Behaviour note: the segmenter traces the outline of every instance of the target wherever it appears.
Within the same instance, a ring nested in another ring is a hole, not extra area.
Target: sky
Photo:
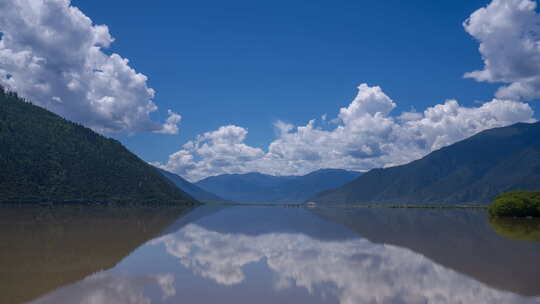
[[[522,121],[531,122],[538,118],[540,91],[540,21],[535,0],[455,1],[275,1],[162,1],[157,4],[139,1],[0,0],[0,84],[52,111],[119,140],[142,159],[194,181],[211,175],[257,171],[275,175],[304,174],[316,169],[329,167],[363,171],[405,163],[488,128],[503,126]]]

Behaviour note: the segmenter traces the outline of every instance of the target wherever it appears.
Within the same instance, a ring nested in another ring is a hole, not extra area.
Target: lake
[[[0,236],[0,303],[281,303],[540,303],[540,226],[536,220],[489,221],[485,210],[451,209],[324,208],[235,206],[231,207],[202,206],[194,208],[152,208],[0,207]]]

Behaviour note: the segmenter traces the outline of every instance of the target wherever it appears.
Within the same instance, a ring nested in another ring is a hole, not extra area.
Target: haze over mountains
[[[204,190],[196,185],[189,182],[180,176],[171,172],[158,168],[156,169],[170,181],[174,184],[179,188],[197,200],[201,202],[226,202],[226,200],[214,194]]]
[[[340,188],[324,192],[311,199],[316,202],[334,204],[369,203],[393,204],[438,203],[450,204],[469,203],[487,203],[500,193],[513,190],[531,190],[540,189],[540,122],[535,123],[519,123],[506,127],[490,129],[479,133],[469,138],[431,153],[423,158],[401,166],[382,169],[374,169]]]
[[[258,173],[234,174],[227,174],[209,177],[194,183],[199,187],[226,199],[237,202],[266,203],[294,203],[303,202],[310,197],[322,191],[338,187],[348,182],[361,175],[361,172],[350,171],[338,169],[321,169],[302,176],[275,176]]]

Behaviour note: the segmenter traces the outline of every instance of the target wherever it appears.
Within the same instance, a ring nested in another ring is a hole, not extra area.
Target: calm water
[[[483,211],[459,210],[296,208],[274,207],[201,207],[192,209],[156,209],[0,208],[0,303],[276,303],[540,303],[540,225],[534,221],[514,221],[490,222]]]

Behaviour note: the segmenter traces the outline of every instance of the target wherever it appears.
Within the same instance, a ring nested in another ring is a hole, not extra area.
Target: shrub
[[[488,209],[490,215],[500,217],[540,217],[540,191],[512,191],[499,195],[490,205]]]

